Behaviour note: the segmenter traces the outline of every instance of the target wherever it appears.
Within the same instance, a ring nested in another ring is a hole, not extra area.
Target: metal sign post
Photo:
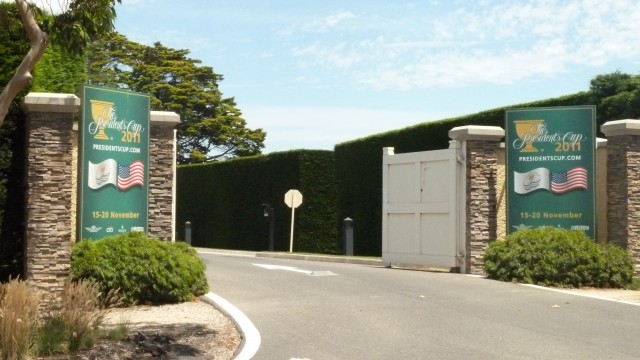
[[[295,217],[295,208],[301,205],[303,197],[299,191],[295,189],[291,189],[285,194],[284,201],[286,205],[292,209],[291,218],[291,222],[290,245],[290,252],[292,252],[293,248],[294,221]]]

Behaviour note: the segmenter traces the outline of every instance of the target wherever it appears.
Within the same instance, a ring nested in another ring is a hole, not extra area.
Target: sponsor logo
[[[102,229],[101,227],[97,227],[94,225],[90,226],[92,227],[85,227],[85,229],[91,233],[95,233],[101,230]]]

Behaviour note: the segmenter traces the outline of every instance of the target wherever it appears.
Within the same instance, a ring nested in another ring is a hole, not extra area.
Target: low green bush
[[[117,288],[125,304],[142,303],[158,304],[163,303],[172,303],[188,301],[209,291],[205,271],[205,265],[193,248],[185,243],[179,242],[174,243],[147,238],[143,233],[131,233],[110,237],[95,241],[83,240],[73,247],[71,266],[73,279],[93,279],[99,286],[102,294]]]
[[[584,232],[547,227],[523,229],[510,234],[504,241],[495,241],[487,247],[484,257],[485,271],[491,279],[536,284],[546,286],[575,287],[587,286],[598,287],[624,287],[632,282],[634,273],[633,260],[627,252],[617,246],[611,245],[602,246],[589,239]]]
[[[67,334],[65,321],[61,315],[56,315],[44,318],[42,323],[39,328],[35,331],[35,335],[32,341],[32,351],[35,355],[42,356],[49,356],[54,354],[63,352]]]
[[[640,291],[640,278],[635,276],[631,283],[626,286],[625,289],[629,290]]]

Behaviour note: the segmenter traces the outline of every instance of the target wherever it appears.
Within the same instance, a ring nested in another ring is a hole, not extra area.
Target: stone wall
[[[608,149],[608,154],[610,162],[608,170],[611,178],[608,185],[609,207],[610,211],[608,217],[608,221],[619,225],[610,229],[609,236],[611,242],[624,247],[628,245],[627,239],[629,230],[634,229],[634,221],[631,222],[629,210],[633,210],[630,206],[636,199],[628,197],[631,189],[632,195],[638,191],[633,188],[638,189],[639,178],[631,179],[627,176],[620,176],[614,177],[613,174],[624,174],[637,172],[638,168],[638,158],[639,146],[632,136],[618,136],[609,140]],[[640,225],[636,218],[635,224]]]
[[[52,94],[29,94],[24,99],[23,106],[27,114],[26,127],[27,138],[26,147],[26,184],[25,275],[26,280],[35,287],[49,294],[59,294],[70,271],[70,261],[72,224],[71,217],[72,211],[71,198],[74,190],[72,184],[73,114],[81,102],[74,95]]]
[[[465,273],[480,274],[484,273],[484,265],[483,258],[485,250],[489,243],[497,238],[498,182],[498,161],[500,146],[500,141],[504,136],[504,130],[498,127],[480,126],[464,126],[452,129],[449,133],[450,138],[457,141],[464,141],[463,148],[465,152],[466,204],[465,214],[466,222],[465,228],[466,232],[466,266]]]
[[[619,120],[605,123],[600,130],[607,136],[608,162],[607,172],[608,182],[607,186],[608,198],[608,242],[617,244],[626,249],[635,260],[635,268],[636,274],[640,274],[640,120]]]
[[[469,259],[468,264],[470,273],[479,274],[484,272],[483,256],[486,248],[490,242],[497,238],[497,197],[496,186],[499,142],[478,140],[467,142],[466,150],[467,166],[467,207],[466,211],[467,217],[467,252]]]
[[[151,111],[151,129],[149,151],[150,156],[149,181],[149,226],[148,233],[150,237],[158,238],[164,240],[171,240],[173,236],[173,192],[175,155],[174,150],[174,129],[179,122],[179,116],[173,113]]]

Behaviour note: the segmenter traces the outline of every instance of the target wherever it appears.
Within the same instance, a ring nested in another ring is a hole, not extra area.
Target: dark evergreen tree
[[[183,164],[259,154],[264,146],[266,134],[262,129],[249,129],[233,98],[224,98],[217,85],[223,78],[210,67],[200,65],[202,61],[188,58],[189,51],[168,48],[157,42],[150,46],[143,45],[130,41],[122,35],[115,33],[89,46],[88,56],[88,80],[93,84],[127,89],[152,95],[151,110],[173,111],[180,115],[181,121],[178,127],[178,162]]]

